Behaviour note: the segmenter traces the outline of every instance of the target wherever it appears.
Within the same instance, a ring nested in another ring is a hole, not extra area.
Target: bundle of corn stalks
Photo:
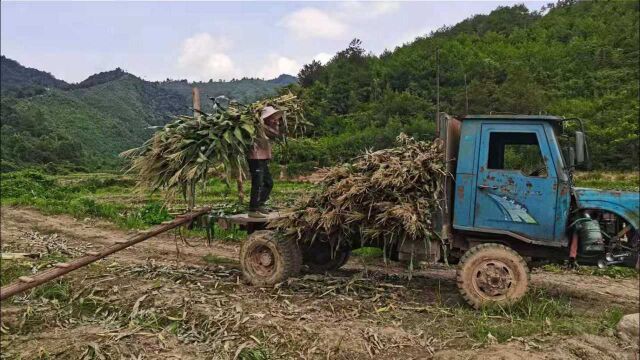
[[[271,106],[284,113],[280,125],[281,138],[285,143],[287,136],[301,135],[308,124],[303,117],[301,104],[293,94],[282,96],[257,102],[247,106],[232,101],[227,108],[216,105],[213,113],[199,116],[177,116],[174,121],[166,125],[140,147],[123,152],[121,156],[132,160],[128,171],[135,173],[139,187],[152,190],[163,189],[167,190],[165,194],[168,201],[174,198],[177,191],[180,191],[191,209],[195,206],[195,193],[196,185],[213,175],[223,175],[225,180],[235,179],[244,180],[247,166],[246,153],[256,138],[267,138],[264,127],[264,123],[259,117],[264,106]]]
[[[345,246],[351,247],[356,241],[360,245],[373,245],[387,247],[395,242],[410,241],[426,241],[439,235],[433,231],[432,221],[441,207],[443,180],[447,175],[440,144],[418,141],[401,133],[396,140],[397,147],[373,152],[368,152],[356,159],[354,163],[337,166],[326,171],[320,183],[320,189],[299,203],[281,219],[272,223],[271,227],[280,230],[282,234],[300,242],[327,241],[335,249]]]

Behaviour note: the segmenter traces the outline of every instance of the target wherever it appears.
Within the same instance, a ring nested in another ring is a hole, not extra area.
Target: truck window
[[[491,132],[489,141],[488,168],[500,170],[518,170],[527,176],[547,177],[547,168],[543,159],[536,133],[512,132]]]

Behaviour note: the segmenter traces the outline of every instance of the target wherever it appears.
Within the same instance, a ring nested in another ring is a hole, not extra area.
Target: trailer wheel
[[[295,276],[299,273],[302,261],[301,258],[301,253],[296,243],[283,237],[277,236],[275,232],[266,230],[259,230],[254,232],[243,242],[240,252],[240,263],[244,278],[250,283],[255,286],[270,286],[284,281],[291,276]]]
[[[500,244],[488,243],[474,246],[465,253],[461,259],[457,272],[457,284],[461,294],[468,304],[477,309],[489,304],[503,304],[516,302],[524,296],[528,288],[529,280],[529,270],[525,261],[519,254],[510,248]]]
[[[323,273],[327,271],[331,271],[336,270],[343,266],[349,259],[351,251],[348,249],[339,249],[334,253],[329,243],[316,241],[311,246],[307,247],[302,251],[303,257],[303,264],[307,266],[310,271],[316,273]]]

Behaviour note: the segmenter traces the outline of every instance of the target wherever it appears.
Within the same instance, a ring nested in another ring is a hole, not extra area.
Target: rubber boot
[[[257,210],[253,210],[255,211],[249,211],[248,213],[248,217],[255,218],[266,218],[267,216],[261,212]]]

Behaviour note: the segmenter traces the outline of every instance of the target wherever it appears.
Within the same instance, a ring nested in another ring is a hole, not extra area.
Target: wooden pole
[[[244,181],[243,172],[240,170],[238,170],[237,182],[238,200],[241,205],[242,203],[243,205],[245,196],[244,189]]]
[[[436,50],[436,93],[437,91],[436,98],[436,128],[439,129],[440,127],[440,93],[439,89],[440,85],[440,65],[439,52],[440,52],[439,48],[437,49]]]
[[[194,116],[199,122],[201,118],[201,112],[200,114],[201,107],[199,90],[197,87],[193,87],[192,90],[193,106],[194,112]]]
[[[179,226],[190,222],[197,217],[207,213],[211,210],[208,206],[186,214],[177,216],[174,220],[167,222],[148,231],[140,233],[126,240],[117,242],[113,245],[97,252],[87,252],[85,256],[66,263],[57,263],[50,269],[32,276],[21,276],[18,281],[5,286],[0,289],[0,300],[4,300],[14,295],[32,288],[61,276],[79,268],[85,266],[109,255]]]

